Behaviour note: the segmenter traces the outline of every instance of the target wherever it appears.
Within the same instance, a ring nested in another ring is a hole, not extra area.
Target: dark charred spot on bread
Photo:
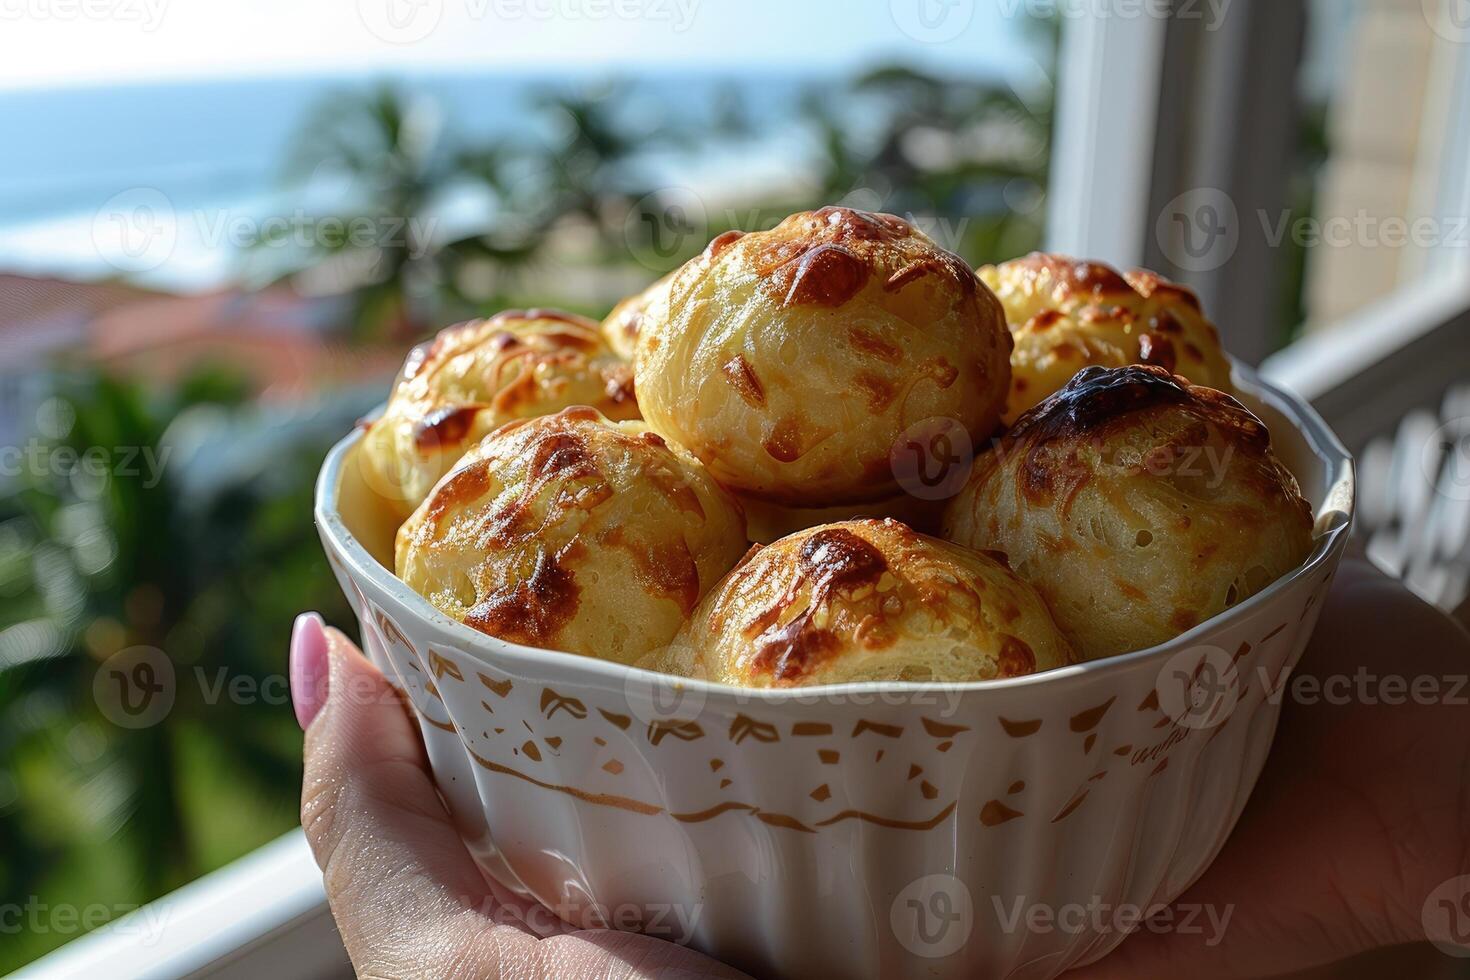
[[[997,657],[997,673],[999,677],[1015,677],[1035,673],[1036,661],[1032,648],[1022,640],[1012,635],[1002,634],[1001,645]]]
[[[848,342],[853,349],[865,355],[890,363],[897,364],[903,355],[900,349],[869,330],[852,326],[848,331]]]
[[[780,462],[789,463],[798,460],[805,452],[802,440],[799,420],[791,416],[786,416],[776,422],[764,439],[762,445],[768,455]]]
[[[876,374],[860,370],[853,378],[854,385],[863,395],[870,410],[875,413],[881,413],[891,404],[896,394],[894,386],[890,381]]]
[[[809,608],[784,625],[774,626],[757,636],[754,641],[755,652],[750,664],[754,671],[785,683],[793,683],[814,672],[819,665],[834,654],[840,646],[837,636],[829,630],[812,625],[812,613]]]
[[[1005,438],[1007,442],[1036,439],[1044,440],[1092,432],[1128,413],[1164,405],[1188,405],[1192,399],[1187,384],[1159,366],[1131,365],[1112,369],[1094,366],[1082,369],[1061,389],[1019,418]]]
[[[888,241],[911,237],[915,229],[907,221],[895,215],[879,212],[870,212],[847,207],[829,205],[821,208],[811,214],[811,218],[821,227],[834,230],[837,237],[848,237],[861,240]]]
[[[1195,360],[1200,361],[1204,360],[1204,355],[1201,349],[1193,342],[1185,342],[1184,346],[1186,354]]]
[[[722,366],[722,372],[725,378],[745,403],[753,408],[762,409],[766,406],[766,397],[764,388],[753,368],[741,353],[737,353]]]
[[[715,258],[732,244],[744,236],[744,232],[737,230],[730,230],[715,236],[707,245],[703,253],[704,260],[711,260]]]
[[[883,277],[884,290],[893,291],[926,274],[942,274],[972,296],[979,287],[972,270],[962,259],[932,244],[901,218],[840,207],[830,207],[789,217],[773,230],[751,238],[758,243],[749,255],[755,272],[784,305],[840,306],[858,293],[875,273]]]
[[[824,243],[805,251],[777,267],[766,280],[769,288],[780,296],[782,306],[811,305],[834,307],[842,305],[859,292],[868,280],[871,271],[869,263],[840,245]]]
[[[1063,314],[1058,310],[1054,309],[1045,309],[1035,315],[1024,325],[1023,329],[1031,331],[1039,331],[1046,330],[1063,318]]]
[[[1177,366],[1177,356],[1173,342],[1169,338],[1157,333],[1150,332],[1142,334],[1139,338],[1139,356],[1142,363],[1158,366],[1172,373]]]
[[[440,450],[456,448],[466,439],[482,406],[473,405],[448,406],[432,411],[414,425],[413,430],[415,447],[421,453],[426,455]]]
[[[573,542],[554,555],[539,552],[530,575],[507,584],[482,597],[465,615],[464,622],[473,628],[508,641],[536,647],[555,647],[555,637],[575,617],[580,601],[580,590],[572,573],[563,564],[580,545]]]
[[[529,468],[529,479],[534,482],[540,482],[550,478],[566,481],[590,477],[598,475],[597,465],[584,440],[579,434],[563,429],[550,431],[531,446],[532,453]]]
[[[843,527],[824,527],[810,534],[802,543],[798,556],[798,566],[803,575],[808,576],[813,580],[813,604],[824,601],[833,590],[851,588],[876,581],[888,567],[887,561],[879,550],[863,538]]]

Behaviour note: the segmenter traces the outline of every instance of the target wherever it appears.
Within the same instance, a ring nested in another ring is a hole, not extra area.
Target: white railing
[[[219,980],[326,980],[353,976],[326,904],[320,872],[299,828],[233,863],[81,937],[12,975],[13,980],[94,980],[103,976],[117,980],[166,980],[207,977]]]

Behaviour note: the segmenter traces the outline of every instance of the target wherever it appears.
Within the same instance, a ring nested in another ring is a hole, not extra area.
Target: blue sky
[[[0,0],[0,89],[207,76],[230,76],[348,70],[557,67],[573,70],[674,67],[832,69],[894,56],[936,67],[995,71],[1022,79],[1035,71],[1029,50],[1021,42],[1025,4],[1016,0]]]

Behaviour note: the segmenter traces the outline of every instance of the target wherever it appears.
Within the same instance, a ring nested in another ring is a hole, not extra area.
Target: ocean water
[[[334,75],[0,92],[0,242],[0,271],[92,278],[123,272],[144,283],[178,289],[207,288],[231,277],[237,257],[210,235],[224,217],[286,213],[300,204],[283,171],[290,150],[311,110],[335,93],[388,83],[442,107],[443,124],[456,139],[479,144],[550,137],[532,102],[541,94],[595,91],[601,80],[548,74],[418,73],[403,78]],[[723,73],[668,72],[621,79],[627,95],[620,103],[631,128],[657,122],[696,132],[695,150],[640,159],[650,186],[767,186],[807,167],[817,147],[791,124],[801,94],[813,88],[844,85],[842,75],[761,72],[757,77]],[[139,195],[165,202],[180,221],[168,261],[154,267],[118,267],[98,244],[99,219],[115,200],[130,201]],[[753,134],[735,144],[709,136],[718,106],[732,104],[755,123]]]

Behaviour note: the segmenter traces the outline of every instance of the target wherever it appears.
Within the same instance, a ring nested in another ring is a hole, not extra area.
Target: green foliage
[[[0,866],[0,902],[102,904],[114,913],[156,897],[286,831],[295,823],[300,773],[300,735],[283,692],[289,623],[302,608],[319,608],[338,623],[348,622],[347,609],[324,563],[312,524],[310,489],[324,446],[303,445],[206,491],[188,491],[176,430],[246,411],[241,384],[225,374],[207,371],[162,394],[100,374],[59,379],[21,481],[0,496],[0,690],[0,759],[0,831],[6,846]],[[134,730],[117,725],[93,693],[98,670],[110,655],[136,646],[154,648],[174,665],[174,706],[160,723]],[[72,937],[62,932],[28,930],[0,947],[0,972]],[[233,699],[220,683],[237,677],[261,693]]]
[[[786,185],[732,207],[705,201],[701,221],[680,211],[683,188],[658,187],[648,163],[653,157],[694,159],[713,148],[738,157],[772,134],[734,88],[717,90],[705,118],[652,117],[631,109],[630,86],[620,82],[536,91],[528,98],[526,137],[480,145],[459,138],[431,104],[389,87],[334,95],[307,121],[286,173],[296,180],[334,175],[354,190],[342,213],[312,220],[306,248],[291,248],[294,228],[261,237],[252,252],[269,278],[323,270],[352,298],[351,333],[361,339],[408,340],[455,319],[492,312],[497,302],[548,293],[563,305],[587,304],[587,289],[566,290],[569,279],[596,283],[602,273],[623,271],[617,283],[668,270],[697,253],[711,236],[730,227],[768,227],[789,212],[838,202],[904,214],[972,263],[996,261],[1040,246],[1051,129],[1051,91],[1045,84],[1026,95],[998,83],[933,75],[892,64],[843,82],[812,84],[788,110],[811,150]],[[475,229],[444,231],[444,213],[467,192],[486,204],[490,217]],[[1055,34],[1041,38],[1038,51],[1054,56]],[[340,231],[356,226],[381,231],[365,238]],[[605,309],[617,294],[590,304]],[[588,237],[594,248],[572,244]]]

